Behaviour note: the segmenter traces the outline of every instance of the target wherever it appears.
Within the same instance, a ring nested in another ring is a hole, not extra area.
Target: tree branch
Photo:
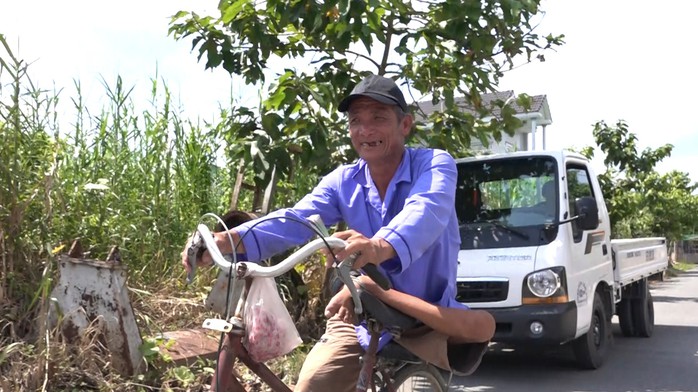
[[[391,50],[390,47],[391,42],[393,33],[393,18],[387,20],[386,39],[383,55],[379,69],[379,75],[383,75],[387,67],[388,59],[389,54]]]

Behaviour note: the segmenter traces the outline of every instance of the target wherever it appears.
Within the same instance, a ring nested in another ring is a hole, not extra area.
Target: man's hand
[[[224,232],[226,231],[212,233],[214,240],[220,251],[223,255],[234,252],[229,236],[229,233],[236,246],[236,251],[239,253],[245,253],[244,245],[240,241],[239,235],[234,229],[229,232]],[[191,245],[192,236],[190,236],[181,254],[181,262],[188,275],[191,270],[191,267],[188,262],[188,250]],[[205,250],[201,256],[196,262],[197,267],[200,266],[209,266],[213,265],[213,260],[208,250]]]
[[[368,238],[362,234],[354,230],[347,230],[333,234],[333,236],[342,239],[347,242],[346,248],[339,250],[336,254],[337,259],[341,261],[354,254],[358,255],[352,268],[359,269],[369,263],[377,265],[390,258],[396,256],[396,252],[388,242],[381,238]]]
[[[216,232],[212,233],[215,242],[223,254],[225,254],[225,248],[230,248],[230,246],[224,246],[230,243],[225,232]],[[181,262],[188,275],[191,270],[191,266],[188,261],[188,251],[192,244],[192,236],[190,236],[187,241],[185,246],[181,253]],[[196,263],[197,267],[200,266],[211,266],[213,262],[212,258],[208,250],[204,250],[204,251],[198,259],[197,257]]]
[[[325,309],[325,315],[328,319],[336,314],[344,322],[356,325],[357,320],[354,310],[354,304],[349,289],[344,285],[341,290],[331,298]]]
[[[192,267],[189,263],[189,258],[188,251],[192,244],[191,241],[193,237],[189,237],[185,246],[181,253],[181,263],[188,275],[191,271],[191,267]],[[197,266],[209,266],[213,264],[213,262],[209,252],[205,249],[203,253],[195,262]]]
[[[354,303],[349,290],[346,286],[343,286],[341,290],[333,297],[331,299],[325,309],[325,315],[328,319],[337,314],[343,322],[354,324],[356,325],[356,315],[354,312]],[[386,291],[381,288],[368,276],[360,276],[354,279],[354,284],[357,289],[364,290],[372,294],[378,299],[382,301],[385,297]]]

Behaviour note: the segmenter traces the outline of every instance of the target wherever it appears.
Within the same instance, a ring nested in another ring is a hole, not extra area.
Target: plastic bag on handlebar
[[[274,278],[255,277],[252,282],[247,297],[244,313],[246,328],[246,333],[243,343],[251,357],[256,361],[263,362],[288,353],[298,346],[302,341],[292,319],[279,295]]]

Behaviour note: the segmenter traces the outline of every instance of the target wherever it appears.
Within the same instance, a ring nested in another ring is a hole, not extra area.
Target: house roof
[[[536,95],[531,97],[531,107],[527,110],[516,102],[516,97],[513,90],[482,94],[481,97],[483,106],[489,108],[491,113],[495,117],[501,114],[500,108],[494,104],[496,100],[509,101],[510,106],[515,110],[516,114],[535,113],[541,113],[544,119],[550,124],[552,121],[546,95]],[[443,105],[443,101],[434,104],[429,100],[416,103],[420,110],[416,111],[418,119],[423,119],[422,112],[427,116],[432,113],[440,109]],[[479,114],[474,109],[466,104],[464,97],[458,97],[453,100],[458,108],[475,115]]]

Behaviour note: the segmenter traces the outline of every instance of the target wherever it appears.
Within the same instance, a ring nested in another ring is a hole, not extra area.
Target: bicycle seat
[[[387,305],[378,299],[372,294],[362,289],[358,289],[359,296],[362,302],[365,315],[366,318],[371,317],[375,319],[387,329],[393,333],[401,334],[407,331],[412,331],[424,325],[420,321],[397,310]],[[377,355],[384,358],[393,359],[406,362],[412,362],[417,363],[422,362],[420,358],[399,344],[394,341],[391,341],[379,351]]]
[[[374,296],[362,288],[358,288],[357,291],[363,307],[364,313],[364,318],[369,316],[372,317],[382,324],[385,328],[391,331],[401,333],[417,327],[423,325],[420,321],[401,312],[385,304]],[[336,294],[344,286],[339,278],[335,269],[332,269],[329,276],[326,278],[329,294],[330,296]]]
[[[400,333],[414,329],[423,324],[420,321],[397,310],[387,305],[370,293],[360,288],[358,290],[360,300],[362,301],[365,317],[372,317],[382,324],[388,330],[394,333]]]

